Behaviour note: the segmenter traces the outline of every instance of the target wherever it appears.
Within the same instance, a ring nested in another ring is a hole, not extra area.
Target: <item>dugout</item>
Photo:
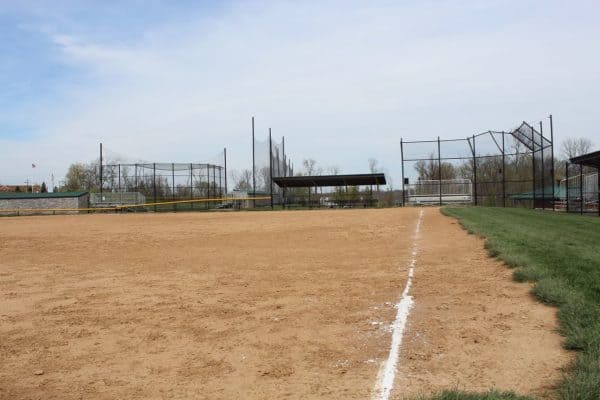
[[[560,183],[564,193],[564,207],[567,212],[573,212],[582,214],[600,215],[600,151],[597,151],[571,158],[565,165],[566,176]]]
[[[283,206],[327,207],[331,208],[346,207],[372,207],[377,205],[378,199],[374,197],[373,186],[379,192],[379,185],[386,185],[386,179],[384,173],[366,174],[330,175],[273,177],[273,182],[282,189],[283,197]],[[324,192],[323,188],[329,189]],[[320,193],[317,189],[321,189]]]

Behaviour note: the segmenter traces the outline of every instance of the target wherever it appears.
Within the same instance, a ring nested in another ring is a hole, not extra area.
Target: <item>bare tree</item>
[[[316,171],[316,161],[313,159],[304,159],[302,163],[305,171],[308,176],[313,175]]]
[[[233,171],[234,189],[237,190],[252,190],[252,171],[248,169],[245,169],[241,171]]]
[[[585,154],[589,152],[593,145],[591,140],[586,138],[566,138],[561,144],[561,153],[564,158],[568,159],[579,156]]]
[[[340,171],[340,167],[336,165],[334,165],[327,168],[328,172],[332,175],[338,175]]]
[[[378,165],[379,163],[377,159],[371,158],[368,161],[370,173],[377,173],[378,171]]]

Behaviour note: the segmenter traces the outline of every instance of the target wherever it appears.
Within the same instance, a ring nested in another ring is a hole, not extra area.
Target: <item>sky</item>
[[[342,173],[368,173],[368,159],[375,158],[394,187],[401,184],[399,140],[461,138],[487,130],[510,130],[524,120],[535,124],[553,114],[557,147],[566,137],[587,137],[600,149],[600,30],[598,1],[426,1],[204,1],[0,1],[0,184],[23,184],[26,180],[59,184],[70,164],[97,159],[99,143],[125,158],[161,162],[195,162],[214,159],[226,146],[229,170],[251,168],[251,116],[256,118],[256,136],[266,138],[269,127],[277,139],[285,135],[287,153],[298,171],[304,158],[314,158],[325,173],[334,166]]]

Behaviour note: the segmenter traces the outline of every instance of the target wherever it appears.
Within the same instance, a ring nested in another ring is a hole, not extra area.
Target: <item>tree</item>
[[[15,192],[21,192],[21,190],[20,186],[16,186],[15,188]]]
[[[564,158],[569,159],[588,153],[591,149],[593,144],[591,140],[586,138],[566,138],[561,144],[561,153]]]
[[[93,163],[86,164],[82,163],[76,163],[70,165],[66,175],[64,189],[67,190],[79,190],[83,189],[88,190],[99,188],[99,178],[97,164]]]
[[[370,173],[377,173],[378,171],[378,160],[373,158],[370,158],[368,161]]]
[[[437,159],[431,153],[428,160],[420,160],[415,163],[415,169],[418,174],[418,178],[422,180],[442,180],[455,179],[457,174],[456,170],[453,164],[443,161],[441,163],[441,169]],[[440,175],[440,169],[441,171],[441,178]]]
[[[239,172],[237,171],[233,171],[234,187],[235,190],[252,190],[252,171],[248,169],[245,169]]]
[[[46,193],[48,192],[47,187],[45,183],[46,182],[42,182],[40,190],[41,193]]]
[[[304,159],[302,163],[303,163],[303,166],[306,173],[306,175],[310,176],[314,174],[316,170],[316,161],[313,159]]]
[[[336,165],[335,165],[328,167],[327,170],[331,175],[338,175],[340,171],[340,167]]]

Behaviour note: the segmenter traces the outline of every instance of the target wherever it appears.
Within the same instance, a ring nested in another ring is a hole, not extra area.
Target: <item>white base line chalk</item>
[[[404,331],[408,317],[413,301],[409,293],[412,283],[418,250],[418,239],[421,223],[423,216],[423,210],[420,210],[414,232],[412,250],[408,266],[408,278],[400,299],[396,305],[397,311],[396,317],[391,327],[392,337],[390,352],[387,360],[381,366],[377,379],[372,400],[388,400],[393,388],[396,372],[396,368],[398,360]]]

